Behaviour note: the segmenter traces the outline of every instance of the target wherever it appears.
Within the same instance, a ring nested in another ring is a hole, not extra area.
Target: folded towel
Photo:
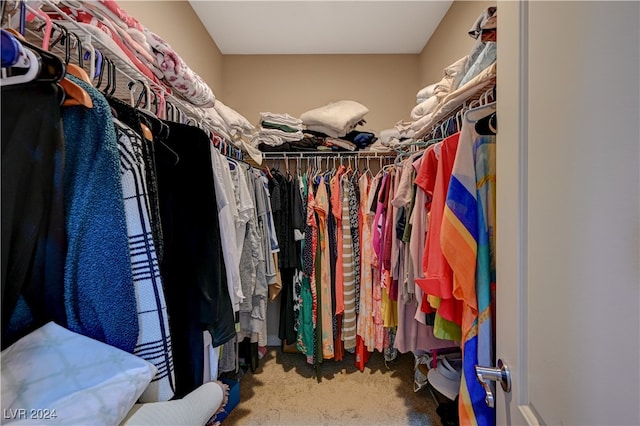
[[[214,108],[227,125],[227,126],[232,137],[239,135],[249,135],[255,131],[255,126],[250,123],[246,118],[233,109],[226,105],[221,100],[217,100],[214,106]]]
[[[343,136],[355,127],[369,111],[367,107],[355,101],[349,100],[342,100],[303,113],[299,118],[308,126],[319,126],[333,130],[338,136],[328,135],[335,137],[339,137]]]
[[[268,122],[287,125],[291,127],[301,128],[303,121],[290,115],[285,113],[260,112],[261,121],[266,121]]]

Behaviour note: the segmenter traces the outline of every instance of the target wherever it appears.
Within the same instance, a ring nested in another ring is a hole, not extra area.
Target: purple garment
[[[398,323],[394,346],[400,353],[429,351],[441,348],[449,348],[459,346],[456,342],[448,340],[439,339],[433,335],[433,327],[417,321],[414,317],[417,311],[417,303],[414,298],[406,304],[398,300]]]

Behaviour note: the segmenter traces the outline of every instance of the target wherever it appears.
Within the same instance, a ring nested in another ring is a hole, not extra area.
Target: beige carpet
[[[314,368],[306,363],[303,355],[296,353],[284,353],[278,348],[270,347],[255,373],[248,372],[240,379],[240,403],[223,422],[222,426],[244,425],[442,425],[435,411],[437,406],[428,389],[413,393],[413,371],[414,359],[411,353],[401,354],[399,358],[385,365],[383,355],[374,351],[363,373],[356,369],[353,355],[345,353],[345,359],[340,362],[328,361],[323,364],[320,383],[316,377]]]

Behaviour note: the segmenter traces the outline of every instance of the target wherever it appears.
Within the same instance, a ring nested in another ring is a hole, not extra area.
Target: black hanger
[[[35,80],[46,82],[58,83],[64,78],[66,70],[65,64],[61,61],[59,57],[32,44],[24,40],[18,39],[18,41],[26,47],[32,50],[37,55],[40,62],[40,71]]]
[[[497,135],[497,115],[495,111],[487,116],[480,119],[475,123],[475,128],[476,132],[480,135]]]

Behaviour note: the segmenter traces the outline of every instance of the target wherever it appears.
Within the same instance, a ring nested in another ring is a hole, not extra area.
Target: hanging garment
[[[330,359],[334,357],[334,346],[332,300],[330,269],[330,248],[327,219],[328,221],[329,203],[324,176],[321,176],[316,196],[315,205],[315,210],[319,220],[319,230],[318,243],[320,254],[319,261],[316,257],[316,265],[319,265],[321,289],[320,308],[320,314],[322,330],[320,337],[322,342],[322,359]],[[315,272],[318,273],[318,267]]]
[[[428,217],[427,212],[430,205],[431,191],[428,187],[429,194],[420,185],[416,184],[414,204],[410,219],[410,229],[411,233],[409,243],[413,276],[415,280],[424,277],[422,265],[422,261],[428,224]],[[428,162],[433,165],[429,168],[434,171],[437,164],[436,149],[439,144],[435,144],[428,147],[425,151],[424,155],[413,162],[413,166],[416,173],[422,168],[423,162]],[[422,322],[426,322],[423,306],[423,290],[417,284],[414,288],[415,294],[419,309],[416,313],[415,319]]]
[[[216,195],[217,209],[220,228],[221,241],[227,279],[227,285],[228,291],[231,297],[234,313],[239,312],[239,306],[244,297],[240,283],[239,262],[240,253],[237,252],[236,241],[235,223],[233,214],[232,203],[235,209],[235,199],[229,200],[233,193],[228,193],[226,189],[231,180],[228,162],[220,152],[213,146],[210,145],[211,159],[214,176],[214,182]]]
[[[298,335],[298,343],[297,348],[307,356],[307,361],[310,365],[315,363],[315,358],[317,342],[318,300],[316,288],[316,282],[315,269],[317,245],[317,223],[315,217],[315,200],[312,186],[307,175],[303,180],[306,184],[307,191],[305,236],[303,255],[303,274],[301,296],[303,301],[301,309],[301,325]]]
[[[430,214],[428,229],[422,261],[422,265],[425,278],[415,279],[426,295],[437,297],[436,313],[434,327],[434,334],[439,338],[459,341],[461,337],[462,311],[463,307],[462,301],[453,298],[453,275],[450,267],[442,252],[440,241],[446,195],[458,145],[459,132],[444,139],[440,145],[439,156],[436,171],[419,172],[415,182],[419,185],[430,186],[432,191],[432,200],[429,208]],[[424,297],[422,307],[426,306],[428,302]],[[422,184],[425,180],[432,182]]]
[[[208,136],[201,129],[177,123],[163,122],[170,128],[166,139],[157,141],[156,156],[162,223],[165,242],[165,255],[159,269],[164,280],[171,333],[173,342],[176,383],[176,397],[182,397],[200,385],[203,379],[203,329],[208,329],[212,336],[212,345],[216,347],[228,341],[235,336],[234,314],[228,289],[220,239],[215,189]]]
[[[332,327],[331,334],[334,341],[334,360],[338,361],[342,360],[343,354],[343,347],[341,339],[341,315],[336,315],[337,297],[336,285],[337,279],[336,273],[338,261],[337,263],[338,248],[336,223],[336,219],[333,214],[331,202],[332,195],[330,181],[333,171],[325,173],[325,184],[327,195],[327,199],[329,200],[326,220],[329,251],[330,282],[331,296],[331,311]]]
[[[64,148],[62,122],[58,95],[61,89],[54,84],[39,83],[19,86],[3,86],[1,95],[2,109],[2,277],[2,350],[31,331],[51,321],[63,326],[67,325],[64,296],[64,266],[66,247],[64,226],[63,189]]]
[[[359,314],[360,304],[361,283],[360,274],[361,251],[360,244],[360,222],[359,212],[360,210],[358,185],[359,173],[352,173],[352,175],[346,182],[348,189],[349,198],[348,203],[350,227],[351,235],[353,244],[354,276],[355,298],[355,312],[357,316]]]
[[[162,260],[164,239],[162,235],[162,228],[160,216],[160,209],[158,197],[157,176],[154,154],[154,142],[142,137],[142,153],[144,157],[144,167],[147,197],[148,201],[151,226],[156,256],[159,264]],[[127,104],[116,98],[107,96],[107,100],[110,104],[113,115],[139,135],[143,135],[141,124],[143,118],[147,123],[151,118]],[[160,125],[160,120],[155,120],[157,126]]]
[[[120,158],[110,106],[102,94],[85,82],[68,75],[68,78],[83,88],[91,97],[94,106],[91,110],[80,106],[66,107],[63,111],[65,138],[65,162],[64,181],[66,226],[68,249],[65,264],[65,302],[69,330],[76,332],[117,347],[131,353],[137,344],[139,333],[136,301],[128,240],[120,171]]]
[[[147,186],[142,141],[134,131],[123,123],[114,118],[114,122],[120,153],[120,167],[130,253],[138,315],[139,331],[138,341],[133,353],[157,366],[158,372],[139,399],[143,402],[167,401],[174,396],[175,388],[171,340],[166,303],[155,251],[155,246],[151,229],[149,203],[146,191]]]
[[[472,423],[482,425],[493,425],[495,421],[495,408],[489,408],[484,401],[486,393],[475,377],[474,365],[493,365],[493,348],[491,308],[491,287],[495,280],[495,260],[491,260],[495,254],[493,237],[495,233],[495,137],[486,136],[478,137],[474,127],[476,120],[496,111],[494,106],[470,110],[465,116],[446,201],[441,238],[442,250],[454,273],[454,296],[464,301],[462,332],[463,373],[461,382],[459,411],[461,423]]]
[[[342,187],[342,215],[341,219],[342,239],[342,270],[344,279],[343,283],[344,307],[344,315],[342,321],[342,339],[344,343],[344,349],[350,351],[355,349],[356,341],[356,308],[355,269],[353,241],[351,231],[351,226],[349,204],[350,195],[349,188],[349,176],[346,174],[342,176],[340,184]]]
[[[361,337],[363,344],[368,352],[372,352],[375,345],[375,330],[373,320],[373,270],[371,262],[372,257],[371,234],[371,227],[373,219],[372,215],[368,211],[366,200],[368,199],[370,187],[370,180],[368,174],[363,174],[359,180],[359,187],[361,202],[360,210],[362,218],[361,247],[361,282],[360,307],[357,322],[357,335]]]

